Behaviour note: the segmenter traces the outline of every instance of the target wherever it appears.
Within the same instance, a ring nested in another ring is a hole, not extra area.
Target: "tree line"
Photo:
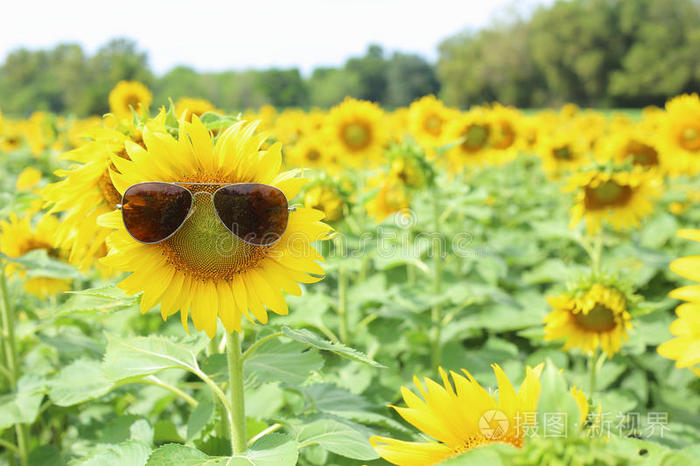
[[[157,77],[150,68],[147,54],[129,39],[114,39],[90,56],[77,44],[60,44],[49,50],[18,49],[9,54],[0,68],[0,108],[6,114],[26,116],[36,109],[83,115],[106,113],[108,92],[120,80],[139,80],[153,90],[155,106],[166,104],[168,97],[200,97],[210,100],[223,110],[234,111],[269,104],[279,107],[330,107],[348,96],[375,101],[389,108],[407,105],[416,98],[428,94],[440,95],[449,105],[465,108],[471,105],[495,101],[522,107],[542,107],[569,102],[598,107],[640,107],[651,104],[662,104],[668,96],[700,90],[700,0],[560,0],[548,6],[539,8],[526,18],[513,17],[477,31],[464,31],[440,43],[438,61],[434,65],[415,53],[388,53],[377,45],[370,46],[364,55],[348,59],[343,66],[316,68],[307,78],[296,68],[214,72],[202,73],[185,66],[176,67]]]

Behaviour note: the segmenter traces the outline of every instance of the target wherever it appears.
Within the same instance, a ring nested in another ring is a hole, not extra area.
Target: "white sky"
[[[234,0],[163,1],[159,0],[111,0],[104,2],[84,0],[35,1],[19,0],[4,3],[0,33],[0,62],[13,50],[21,46],[33,49],[50,47],[61,41],[79,42],[90,54],[114,36],[135,39],[140,49],[148,52],[151,66],[158,75],[179,64],[184,64],[201,71],[214,71],[275,66],[282,67],[299,66],[306,74],[317,65],[340,65],[350,56],[363,55],[369,43],[380,43],[388,51],[398,50],[418,53],[433,61],[437,56],[437,46],[442,39],[465,28],[480,28],[503,16],[507,10],[528,11],[534,6],[551,0]]]

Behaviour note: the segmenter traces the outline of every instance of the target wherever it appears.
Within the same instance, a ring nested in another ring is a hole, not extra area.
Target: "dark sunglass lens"
[[[271,245],[279,239],[286,229],[289,215],[287,199],[279,189],[268,185],[253,183],[246,183],[221,187],[214,195],[214,204],[219,217],[228,229],[242,239],[252,244],[262,246]]]
[[[192,200],[191,193],[185,188],[175,185],[159,182],[146,182],[129,187],[124,194],[122,209],[124,223],[127,230],[136,240],[146,243],[154,243],[162,241],[174,233],[185,220],[191,206]]]

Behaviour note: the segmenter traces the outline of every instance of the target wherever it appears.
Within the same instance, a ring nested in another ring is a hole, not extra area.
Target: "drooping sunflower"
[[[55,216],[45,214],[39,221],[33,229],[30,216],[20,218],[12,212],[8,220],[0,221],[0,251],[8,257],[17,258],[31,251],[42,249],[46,251],[49,256],[61,260],[63,255],[56,240],[55,233],[59,223]],[[71,280],[37,276],[25,280],[24,287],[28,293],[44,298],[66,291],[70,289]],[[25,277],[25,271],[21,266],[14,264],[7,264],[7,273],[16,273],[21,277]]]
[[[128,157],[125,148],[125,142],[142,143],[141,130],[136,127],[119,125],[115,128],[107,128],[114,123],[112,118],[106,118],[104,127],[89,129],[82,135],[90,141],[63,154],[58,158],[74,162],[69,168],[58,170],[55,174],[63,179],[44,188],[42,193],[50,213],[64,213],[57,232],[57,240],[61,246],[69,251],[69,261],[84,270],[90,267],[96,258],[106,255],[105,241],[111,230],[98,226],[97,219],[100,215],[112,211],[121,201],[121,195],[114,187],[109,172],[113,156]],[[164,119],[164,113],[155,120],[161,123]]]
[[[427,161],[423,152],[417,150],[414,146],[405,143],[400,145],[393,144],[391,148],[387,151],[387,157],[389,166],[388,173],[388,179],[412,189],[420,189],[432,183],[434,176],[434,171],[432,165]]]
[[[242,314],[252,321],[268,322],[267,309],[279,314],[288,313],[282,290],[298,296],[302,291],[296,282],[309,283],[319,281],[324,273],[318,262],[324,260],[311,243],[328,238],[332,229],[321,221],[324,213],[300,206],[290,213],[286,231],[279,241],[269,246],[257,246],[245,243],[232,234],[217,218],[211,198],[206,192],[194,195],[194,209],[181,228],[171,238],[156,244],[142,244],[133,239],[125,229],[120,211],[116,210],[100,217],[100,224],[115,230],[108,239],[110,253],[101,261],[110,267],[132,273],[118,285],[130,295],[142,292],[141,309],[144,313],[160,302],[161,315],[165,319],[179,311],[183,325],[187,330],[190,316],[197,330],[203,330],[212,338],[215,334],[219,318],[227,331],[240,331]],[[265,151],[259,150],[266,137],[256,132],[257,123],[241,121],[220,132],[216,141],[197,117],[193,116],[191,123],[181,120],[177,138],[147,123],[143,131],[144,147],[131,142],[125,144],[128,158],[111,157],[116,169],[109,169],[117,192],[122,193],[131,185],[146,181],[227,184],[245,182],[263,183],[277,187],[291,200],[308,180],[296,177],[300,170],[278,173],[281,165],[281,144],[277,143]]]
[[[690,176],[700,172],[700,97],[696,93],[689,95],[685,94],[675,97],[666,103],[666,117],[662,127],[662,134],[659,140],[670,161],[669,166],[669,173],[676,176],[684,174]]]
[[[392,179],[387,179],[380,184],[375,180],[371,180],[370,185],[379,184],[379,188],[375,196],[367,202],[365,206],[368,214],[378,222],[385,220],[389,215],[399,212],[405,212],[410,206],[410,199],[409,192],[405,184],[396,181]]]
[[[336,222],[341,220],[345,217],[348,206],[347,194],[343,191],[339,183],[334,180],[325,178],[316,181],[307,188],[304,193],[304,204],[306,207],[322,211],[325,215],[325,220],[329,222]]]
[[[532,417],[524,414],[536,412],[541,389],[540,377],[543,365],[527,369],[525,378],[517,392],[500,367],[494,363],[492,367],[498,381],[498,401],[480,385],[469,372],[463,369],[464,375],[450,371],[451,381],[445,371],[441,368],[442,385],[429,378],[424,379],[425,386],[414,376],[414,382],[421,396],[416,395],[412,390],[402,386],[401,392],[407,407],[393,407],[405,420],[433,439],[425,442],[412,442],[377,436],[371,437],[370,442],[377,453],[392,464],[422,466],[436,464],[479,446],[497,442],[509,444],[519,448],[524,444],[525,428],[534,427],[534,422],[530,423]]]
[[[636,168],[634,170],[614,172],[609,171],[589,170],[571,175],[567,181],[564,191],[569,192],[576,191],[575,204],[571,210],[570,228],[574,229],[584,218],[588,234],[594,234],[601,230],[603,221],[609,223],[617,230],[628,230],[634,227],[639,227],[641,219],[653,212],[654,206],[653,199],[661,195],[661,180],[653,173]]]
[[[195,115],[199,117],[205,113],[210,112],[215,112],[217,111],[214,105],[206,99],[197,98],[183,97],[178,100],[175,104],[175,113],[178,117],[185,113],[184,117],[186,121],[191,121],[192,115]]]
[[[594,283],[584,286],[564,295],[547,297],[547,301],[553,309],[544,319],[545,342],[565,337],[564,349],[579,348],[585,352],[593,352],[599,347],[607,354],[611,356],[618,352],[623,342],[628,339],[628,333],[632,328],[629,306],[630,300],[625,292],[609,284]]]
[[[109,95],[109,99],[110,111],[119,119],[129,119],[132,115],[132,110],[138,113],[147,111],[152,99],[152,94],[144,84],[136,81],[120,81],[112,90]]]
[[[657,349],[658,353],[662,356],[676,361],[676,368],[689,368],[700,377],[700,284],[692,284],[674,290],[669,294],[672,298],[689,301],[678,306],[676,310],[677,319],[671,323],[670,330],[675,338],[661,344]],[[674,260],[670,265],[670,269],[677,274],[696,282],[700,282],[700,256],[690,256]],[[677,233],[678,237],[700,242],[700,230],[681,230]]]
[[[343,166],[358,167],[376,164],[388,139],[386,128],[383,122],[384,115],[382,109],[376,104],[371,102],[356,100],[348,97],[340,104],[332,108],[328,115],[325,125],[326,137],[330,146],[339,159],[339,164]]]
[[[442,101],[437,99],[433,95],[429,95],[412,102],[408,110],[408,125],[410,132],[418,143],[426,150],[430,150],[447,143],[445,129],[449,120],[459,114],[454,110],[450,109],[444,105]]]

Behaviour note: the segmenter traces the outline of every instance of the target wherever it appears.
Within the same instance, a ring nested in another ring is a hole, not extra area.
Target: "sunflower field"
[[[352,464],[557,465],[698,465],[700,450],[700,232],[700,102],[697,94],[670,97],[664,108],[602,112],[569,104],[554,110],[526,111],[496,103],[460,111],[429,95],[390,112],[371,102],[349,98],[329,110],[259,108],[237,114],[200,99],[182,98],[164,108],[151,108],[152,92],[140,82],[122,81],[109,94],[110,114],[81,119],[36,111],[29,119],[0,118],[0,465],[348,465]]]

